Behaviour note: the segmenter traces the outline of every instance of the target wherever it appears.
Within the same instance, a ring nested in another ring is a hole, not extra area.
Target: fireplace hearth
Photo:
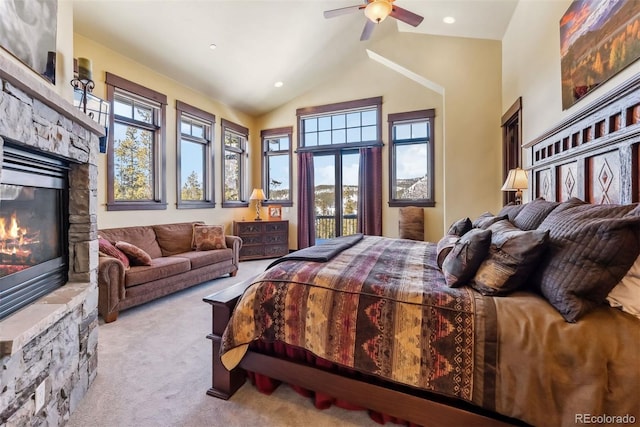
[[[12,313],[61,286],[67,281],[68,261],[67,246],[68,164],[62,160],[29,151],[9,144],[5,144],[0,185],[0,320]]]

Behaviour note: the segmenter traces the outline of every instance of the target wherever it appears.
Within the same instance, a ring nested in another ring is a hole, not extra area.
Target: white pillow
[[[624,311],[633,315],[640,319],[640,256],[639,256],[627,273],[615,287],[611,291],[607,296],[607,300],[612,307],[620,308]]]

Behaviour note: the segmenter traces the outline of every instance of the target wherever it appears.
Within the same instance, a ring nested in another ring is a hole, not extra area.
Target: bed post
[[[226,400],[227,400],[243,385],[246,379],[246,373],[243,369],[238,368],[228,371],[223,365],[220,359],[220,351],[223,333],[229,321],[234,308],[245,289],[252,283],[252,279],[235,284],[230,287],[212,294],[204,298],[203,301],[209,303],[212,307],[212,333],[207,335],[208,339],[212,340],[212,386],[206,394]]]

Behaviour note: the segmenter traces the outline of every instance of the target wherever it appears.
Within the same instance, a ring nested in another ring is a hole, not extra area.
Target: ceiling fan
[[[330,18],[351,13],[364,9],[364,14],[368,19],[363,30],[360,40],[363,41],[369,39],[375,27],[375,24],[382,22],[388,16],[392,17],[415,27],[416,27],[423,21],[423,17],[400,7],[393,5],[394,0],[364,0],[364,4],[324,11],[324,18]]]

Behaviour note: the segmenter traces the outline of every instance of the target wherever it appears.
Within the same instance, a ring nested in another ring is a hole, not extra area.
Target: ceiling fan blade
[[[351,6],[347,7],[324,11],[324,17],[327,18],[331,18],[355,12],[366,7],[363,5],[354,5],[356,6]]]
[[[368,40],[373,32],[374,28],[375,30],[376,23],[368,19],[367,20],[360,39],[362,41]]]
[[[413,26],[416,27],[425,19],[421,16],[402,8],[397,6],[393,6],[392,12],[389,14],[394,18]]]

